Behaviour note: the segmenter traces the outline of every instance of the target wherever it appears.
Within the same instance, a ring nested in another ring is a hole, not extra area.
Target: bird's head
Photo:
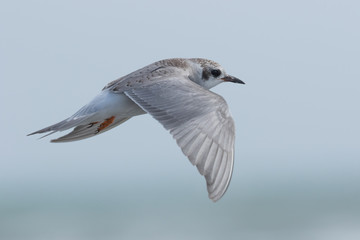
[[[245,84],[242,80],[227,74],[220,64],[210,60],[198,58],[189,59],[191,70],[189,77],[191,80],[200,85],[206,89],[209,89],[223,82],[232,82],[236,83]]]

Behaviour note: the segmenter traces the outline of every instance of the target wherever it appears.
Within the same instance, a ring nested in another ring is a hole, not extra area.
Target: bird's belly
[[[95,97],[88,105],[88,107],[92,108],[91,111],[96,113],[96,118],[107,118],[112,116],[121,117],[130,117],[147,113],[143,110],[134,102],[123,93],[114,93],[110,91],[105,90]]]

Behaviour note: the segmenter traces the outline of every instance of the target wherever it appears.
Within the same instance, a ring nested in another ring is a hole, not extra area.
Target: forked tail
[[[51,140],[51,142],[68,142],[80,140],[88,138],[99,134],[107,131],[117,126],[131,118],[129,117],[123,118],[112,116],[108,118],[101,121],[88,122],[89,116],[87,116],[86,119],[80,117],[75,119],[73,118],[64,120],[58,123],[37,131],[27,135],[29,136],[35,134],[51,132],[41,137],[42,138],[52,134],[56,132],[63,131],[75,127],[73,131],[59,138]]]

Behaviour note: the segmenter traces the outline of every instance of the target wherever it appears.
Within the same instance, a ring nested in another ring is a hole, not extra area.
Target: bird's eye
[[[221,75],[221,71],[218,69],[213,69],[212,71],[211,69],[211,74],[215,77],[217,77]]]

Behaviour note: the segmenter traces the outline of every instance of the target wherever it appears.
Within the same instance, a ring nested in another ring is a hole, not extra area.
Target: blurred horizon
[[[175,183],[168,180],[162,184],[150,181],[146,184],[136,183],[130,187],[123,183],[116,183],[105,186],[98,185],[93,188],[75,185],[72,190],[56,187],[49,189],[28,189],[28,192],[17,193],[13,192],[0,200],[0,236],[4,239],[31,239],[58,239],[100,239],[137,238],[157,238],[162,239],[171,238],[178,239],[190,237],[192,239],[217,239],[225,236],[230,239],[244,238],[249,239],[337,239],[346,236],[346,239],[355,239],[359,236],[360,210],[358,202],[360,192],[339,183],[332,188],[324,188],[323,184],[305,186],[301,184],[296,186],[282,185],[268,183],[258,184],[251,189],[244,184],[238,185],[231,185],[224,197],[215,203],[208,199],[205,190],[199,191],[193,188],[189,191],[182,190],[184,183]]]

